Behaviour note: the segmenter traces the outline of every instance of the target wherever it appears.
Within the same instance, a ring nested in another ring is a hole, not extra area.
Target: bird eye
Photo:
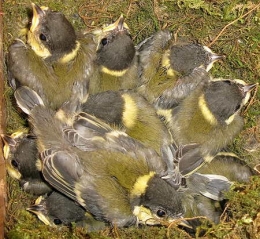
[[[62,222],[60,219],[57,218],[53,220],[53,221],[55,225],[59,225],[63,223]]]
[[[107,38],[103,38],[101,41],[101,43],[104,47],[107,43],[108,45],[108,39]]]
[[[41,41],[46,41],[47,39],[45,35],[41,33],[39,37]]]
[[[156,213],[158,217],[164,217],[166,214],[167,213],[163,210],[160,209],[156,211],[158,212]]]
[[[11,164],[14,168],[18,168],[18,166],[19,166],[17,161],[15,160],[11,160]]]

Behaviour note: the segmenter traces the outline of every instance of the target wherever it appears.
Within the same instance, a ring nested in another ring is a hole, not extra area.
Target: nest
[[[94,0],[86,1],[80,0],[75,2],[70,0],[65,2],[60,0],[51,2],[44,0],[36,3],[47,6],[54,10],[63,12],[77,29],[84,29],[88,31],[105,23],[109,23],[118,18],[121,13],[125,15],[135,43],[138,43],[158,30],[167,28],[173,32],[175,37],[185,37],[211,47],[212,51],[226,55],[226,60],[215,65],[211,72],[214,77],[237,78],[243,79],[250,84],[259,81],[260,71],[260,37],[259,33],[260,17],[260,4],[249,2],[245,3],[241,0],[232,1],[224,0],[219,1],[181,0],[174,1],[144,0],[137,1],[133,0],[106,0],[98,1]],[[120,229],[116,227],[93,233],[87,233],[84,229],[73,226],[50,229],[25,209],[34,202],[35,197],[21,191],[17,182],[7,176],[7,190],[8,202],[6,211],[5,232],[6,238],[122,238],[190,238],[190,235],[173,224],[167,227],[149,227]],[[195,236],[207,238],[256,238],[260,231],[260,178],[254,176],[248,185],[236,184],[228,195],[229,203],[222,216],[220,224],[216,225],[207,222],[199,227]],[[259,89],[245,114],[245,127],[243,131],[227,149],[239,154],[250,166],[259,164],[260,156],[259,128],[260,124],[260,112]],[[30,1],[13,1],[7,0],[3,3],[4,23],[4,54],[13,39],[19,37],[20,30],[28,21],[28,9],[30,9]],[[7,125],[5,132],[10,133],[26,127],[26,123],[13,103],[13,93],[7,84],[5,74],[5,90]]]

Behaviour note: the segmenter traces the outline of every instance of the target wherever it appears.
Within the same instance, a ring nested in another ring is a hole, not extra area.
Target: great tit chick
[[[182,161],[185,160],[192,161],[186,154],[191,150],[197,148],[196,144],[192,145],[188,145],[173,149],[170,147],[163,149],[163,156],[166,157],[167,167],[167,175],[162,177],[177,190],[182,199],[182,204],[184,208],[184,218],[196,218],[191,220],[187,220],[192,229],[185,227],[185,230],[193,231],[202,224],[201,219],[196,217],[205,217],[215,223],[219,223],[220,217],[224,209],[222,206],[226,198],[225,193],[229,191],[233,183],[226,177],[226,174],[222,175],[218,170],[214,171],[214,161],[212,161],[213,165],[209,164],[203,166],[209,166],[204,171],[202,166],[202,172],[198,170],[199,171],[183,177],[183,174],[187,173],[185,166],[183,169]],[[224,165],[228,168],[228,164]]]
[[[206,164],[197,171],[199,173],[216,174],[220,174],[224,176],[233,182],[246,183],[250,182],[250,177],[256,175],[258,175],[258,172],[256,171],[248,165],[245,161],[240,158],[235,154],[231,152],[219,152],[209,164]]]
[[[41,196],[36,199],[35,204],[27,208],[27,210],[37,215],[37,216],[44,224],[55,227],[61,225],[70,226],[73,222],[79,227],[83,227],[89,231],[96,231],[105,228],[106,224],[103,222],[95,220],[91,214],[87,213],[83,207],[82,207],[76,202],[72,200],[66,196],[54,190],[51,194],[45,196]]]
[[[217,201],[209,198],[195,191],[187,189],[186,191],[182,193],[182,199],[183,207],[185,208],[185,212],[184,217],[187,218],[195,218],[191,220],[188,220],[188,222],[192,228],[196,231],[196,227],[201,226],[202,222],[200,217],[204,217],[214,223],[217,224],[220,222],[220,218],[224,210],[223,206],[222,205],[222,201]]]
[[[208,84],[203,84],[190,93],[177,107],[169,110],[162,110],[158,112],[163,116],[172,134],[174,140],[177,146],[182,146],[192,144],[196,144],[196,147],[186,152],[185,159],[182,164],[182,168],[187,172],[191,172],[196,169],[205,162],[210,162],[213,158],[220,150],[228,145],[238,134],[242,129],[244,122],[243,118],[240,113],[244,105],[246,105],[250,97],[250,93],[256,86],[256,84],[246,84],[243,80],[220,79],[213,79],[208,82]]]
[[[209,72],[214,62],[224,57],[214,53],[207,47],[197,43],[179,42],[174,42],[171,33],[165,30],[163,31],[159,31],[149,38],[145,40],[137,46],[139,57],[139,72],[141,85],[138,90],[149,102],[154,103],[155,99],[161,96],[165,90],[169,90],[180,84],[182,85],[182,89],[189,92],[196,88],[197,82],[189,82],[189,84],[185,84],[181,82],[181,78],[189,76],[194,69],[200,67]]]
[[[37,149],[36,140],[35,136],[25,133],[21,131],[17,131],[10,136],[8,135],[2,135],[4,143],[4,156],[6,160],[6,165],[8,173],[12,178],[19,180],[20,186],[25,192],[30,193],[36,195],[41,195],[52,191],[51,187],[44,179],[42,175],[37,166],[37,165],[42,163],[39,160],[39,154]]]
[[[198,87],[200,87],[205,84],[209,84],[208,83],[211,79],[211,77],[209,73],[202,67],[198,67],[193,70],[189,75],[179,78],[178,79],[173,86],[163,91],[158,98],[154,99],[154,105],[157,110],[158,111],[167,109],[171,109],[177,106],[184,99],[194,90]]]
[[[224,55],[220,55],[215,53],[210,49],[206,46],[202,45],[198,43],[181,42],[177,42],[171,45],[170,49],[165,52],[163,57],[162,64],[168,70],[167,74],[172,75],[178,75],[185,76],[190,74],[194,68],[203,66],[201,67],[205,68],[208,72],[212,67],[215,62],[224,58]]]
[[[16,101],[23,111],[29,115],[36,134],[43,164],[42,172],[46,180],[55,188],[77,202],[93,215],[95,219],[114,224],[120,227],[135,225],[136,223],[153,224],[159,224],[163,221],[172,221],[182,216],[184,212],[178,192],[161,177],[165,169],[164,164],[154,150],[145,147],[140,143],[119,131],[114,131],[107,125],[101,122],[94,117],[85,113],[80,113],[66,123],[60,120],[58,115],[53,111],[45,107],[41,98],[33,91],[27,87],[20,87],[15,93]]]
[[[77,44],[78,44],[76,34],[74,29],[70,22],[66,18],[62,13],[58,12],[52,11],[48,8],[44,8],[32,3],[33,12],[33,16],[30,28],[28,32],[27,39],[28,43],[36,54],[37,55],[45,59],[51,57],[51,61],[56,61],[73,52],[78,47]]]
[[[154,107],[150,104],[140,95],[132,91],[128,90],[129,91],[107,91],[88,96],[88,100],[83,104],[81,108],[82,111],[93,115],[107,123],[118,128],[126,133],[131,137],[142,142],[146,146],[153,148],[160,154],[162,146],[171,144],[171,137],[167,128],[163,122],[159,118]]]
[[[56,110],[60,108],[63,103],[75,98],[82,102],[86,100],[90,74],[92,74],[96,43],[94,41],[92,34],[77,34],[71,24],[62,13],[50,10],[49,8],[40,7],[32,2],[33,14],[32,20],[27,37],[27,44],[18,39],[9,47],[8,60],[8,69],[10,78],[11,86],[15,89],[22,85],[28,86],[37,92],[48,106]],[[80,84],[82,93],[74,89],[74,84]]]
[[[194,176],[198,173],[204,175],[213,175],[218,174],[224,176],[229,180],[227,182],[223,181],[222,183],[223,189],[219,188],[220,184],[216,186],[215,182],[211,184],[212,188],[216,187],[219,192],[220,197],[214,200],[206,194],[198,194],[198,185],[202,181],[198,178],[200,182],[195,182],[198,180],[186,180],[187,184],[186,189],[181,192],[183,197],[183,205],[185,209],[185,213],[184,217],[188,217],[205,216],[209,219],[215,223],[219,223],[220,217],[223,212],[225,204],[228,202],[225,194],[229,189],[228,184],[232,182],[246,183],[249,182],[251,176],[259,174],[246,164],[246,162],[241,159],[233,153],[229,152],[219,152],[210,163],[204,165],[195,173],[190,176]],[[198,219],[189,222],[191,225],[196,226],[200,225]],[[211,193],[214,190],[210,190]],[[225,185],[227,186],[225,189]]]
[[[125,22],[124,17],[121,15],[119,19],[115,23],[111,24],[93,32],[97,44],[95,66],[95,71],[90,81],[89,92],[90,94],[94,94],[100,92],[109,90],[132,89],[136,87],[138,83],[137,65],[138,65],[136,50],[130,34],[129,28]]]

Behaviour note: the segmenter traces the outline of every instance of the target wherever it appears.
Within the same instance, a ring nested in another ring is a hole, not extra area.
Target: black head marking
[[[126,69],[131,65],[135,55],[135,48],[132,40],[127,30],[123,30],[125,31],[118,31],[110,32],[110,34],[101,40],[99,47],[97,51],[97,64],[101,65],[109,69],[110,70],[121,71]]]
[[[206,101],[210,110],[213,114],[220,122],[226,120],[237,111],[241,108],[241,105],[244,98],[244,94],[240,89],[238,84],[230,80],[227,80],[223,81],[214,81],[210,83],[206,90],[205,95]]]

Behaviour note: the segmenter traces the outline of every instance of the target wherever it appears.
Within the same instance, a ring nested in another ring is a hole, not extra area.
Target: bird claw
[[[167,181],[171,186],[177,190],[178,189],[182,186],[184,178],[179,172],[177,169],[173,171],[167,173],[167,175],[160,177],[163,179]]]
[[[165,175],[161,177],[166,180],[169,183],[175,188],[177,189],[181,187],[184,188],[186,187],[186,179],[187,175],[191,173],[197,169],[198,168],[197,164],[201,165],[201,158],[200,156],[198,161],[197,157],[193,157],[197,160],[191,165],[189,164],[191,157],[192,157],[197,154],[197,150],[199,145],[195,143],[191,143],[193,144],[181,145],[178,146],[174,144],[166,146],[162,148],[162,154],[167,166],[167,170]],[[187,167],[189,167],[188,171]]]

